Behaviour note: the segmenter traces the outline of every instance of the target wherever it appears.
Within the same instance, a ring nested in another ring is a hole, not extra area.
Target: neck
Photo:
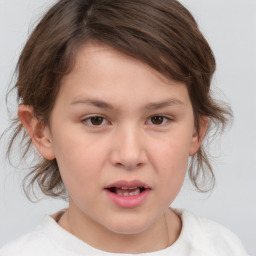
[[[60,219],[59,224],[62,227],[72,234],[93,247],[105,251],[115,253],[129,253],[133,254],[138,253],[158,251],[167,247],[177,240],[180,231],[180,227],[177,223],[176,214],[169,210],[152,225],[141,232],[134,234],[122,234],[113,232],[94,221],[84,214],[72,210],[72,208],[69,208]]]

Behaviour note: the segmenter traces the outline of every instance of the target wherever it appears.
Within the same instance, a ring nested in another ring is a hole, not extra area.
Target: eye
[[[82,122],[87,124],[91,126],[101,126],[107,124],[108,122],[104,117],[100,116],[90,116],[92,117],[88,117],[82,120]]]
[[[148,122],[149,124],[158,125],[162,125],[166,123],[172,119],[169,118],[164,116],[156,115],[158,116],[153,116],[149,118]]]

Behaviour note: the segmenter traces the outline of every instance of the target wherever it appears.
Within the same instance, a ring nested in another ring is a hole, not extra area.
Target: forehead
[[[139,59],[131,56],[120,51],[115,49],[108,45],[97,41],[93,41],[87,43],[83,45],[78,49],[74,59],[75,64],[71,72],[68,76],[70,77],[81,71],[85,66],[90,73],[94,71],[96,67],[102,69],[102,71],[113,71],[112,68],[115,63],[120,69],[122,66],[126,66],[126,70],[130,70],[129,66],[131,67],[135,67],[133,71],[135,71],[138,66],[143,67],[144,71],[148,71],[164,83],[169,84],[171,79],[166,77],[162,74]],[[136,70],[142,74],[142,69]],[[118,71],[118,69],[115,70]],[[115,73],[118,74],[118,72]]]
[[[62,85],[60,93],[61,95],[65,90],[68,101],[75,101],[81,99],[82,96],[90,96],[96,98],[112,101],[121,102],[125,99],[126,101],[131,100],[135,100],[140,97],[141,100],[146,101],[161,101],[174,96],[178,99],[183,97],[183,101],[187,101],[187,91],[186,86],[184,83],[172,80],[167,78],[148,65],[137,59],[120,52],[107,45],[99,44],[86,44],[77,51],[74,68],[71,72],[62,79]]]

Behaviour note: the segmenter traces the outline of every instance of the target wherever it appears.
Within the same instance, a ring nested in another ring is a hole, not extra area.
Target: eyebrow
[[[79,99],[74,101],[70,104],[72,105],[77,104],[86,104],[98,107],[98,108],[109,109],[114,109],[114,107],[110,104],[100,100],[92,99]]]
[[[170,99],[168,99],[164,101],[160,102],[150,103],[145,106],[145,109],[154,110],[159,109],[170,106],[179,105],[186,105],[183,102],[178,99],[174,98]]]
[[[144,107],[146,110],[155,110],[170,106],[179,105],[184,105],[184,103],[178,99],[174,98],[173,98],[163,101],[159,102],[155,102],[149,103]],[[99,108],[106,109],[114,109],[114,106],[109,103],[105,102],[101,100],[91,99],[79,99],[72,102],[71,105],[80,104],[86,104],[94,106]]]

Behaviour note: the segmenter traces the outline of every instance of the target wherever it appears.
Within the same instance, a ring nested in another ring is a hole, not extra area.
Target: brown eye
[[[170,120],[171,122],[171,118],[165,116],[157,115],[155,116],[153,116],[148,119],[147,122],[149,124],[158,126],[163,125],[169,122]]]
[[[82,120],[83,123],[88,125],[91,126],[100,126],[104,125],[109,123],[108,122],[104,117],[100,116],[90,116],[92,117],[88,117]]]
[[[161,125],[163,122],[165,118],[166,117],[160,116],[155,116],[151,117],[151,120],[152,124],[157,125]]]
[[[98,126],[102,124],[104,120],[104,118],[99,116],[94,116],[96,117],[90,117],[90,119],[89,119],[91,124],[95,126]]]

